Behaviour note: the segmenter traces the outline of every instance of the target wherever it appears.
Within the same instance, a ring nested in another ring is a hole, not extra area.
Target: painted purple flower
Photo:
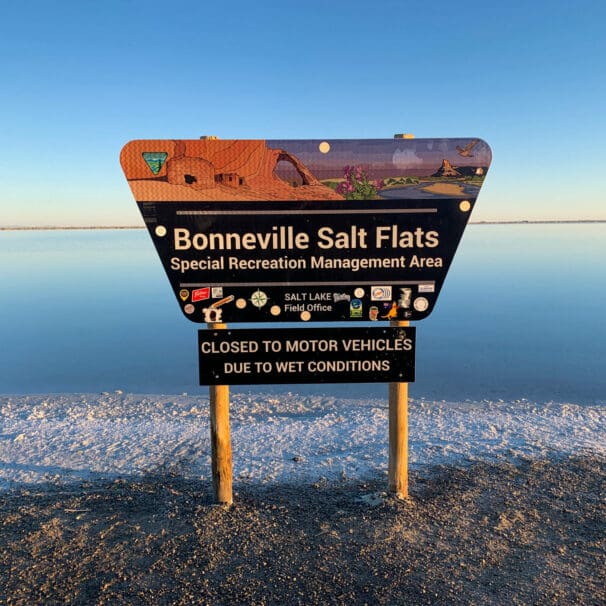
[[[382,179],[372,180],[368,178],[368,168],[362,165],[351,166],[347,164],[343,169],[344,180],[336,186],[335,191],[347,199],[354,200],[367,200],[376,198],[378,190],[382,188],[384,184]]]

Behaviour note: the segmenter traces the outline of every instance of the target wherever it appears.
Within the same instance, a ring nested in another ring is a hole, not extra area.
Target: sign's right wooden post
[[[388,490],[399,498],[404,499],[408,498],[408,383],[393,382],[389,384],[389,449],[388,472]],[[391,321],[390,326],[395,327],[409,327],[409,321]]]

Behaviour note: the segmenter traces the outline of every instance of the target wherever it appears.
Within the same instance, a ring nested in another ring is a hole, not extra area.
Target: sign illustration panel
[[[490,147],[479,139],[280,140],[231,140],[204,139],[198,140],[133,140],[122,149],[121,164],[184,315],[194,322],[348,321],[419,320],[430,315],[491,161]]]

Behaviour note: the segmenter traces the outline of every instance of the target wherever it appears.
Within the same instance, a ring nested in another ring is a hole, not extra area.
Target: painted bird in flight
[[[473,157],[472,150],[480,141],[477,139],[473,139],[463,148],[457,145],[456,150],[461,156],[466,157]]]

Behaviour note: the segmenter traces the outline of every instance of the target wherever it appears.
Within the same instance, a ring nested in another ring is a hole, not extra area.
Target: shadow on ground
[[[164,474],[136,479],[86,482],[60,488],[19,488],[0,494],[0,603],[15,604],[316,604],[606,604],[606,505],[604,501],[606,461],[588,456],[559,460],[528,460],[515,463],[479,464],[464,468],[440,467],[417,472],[411,478],[411,499],[403,502],[384,494],[384,479],[310,485],[236,486],[236,504],[229,508],[213,505],[209,485]]]

